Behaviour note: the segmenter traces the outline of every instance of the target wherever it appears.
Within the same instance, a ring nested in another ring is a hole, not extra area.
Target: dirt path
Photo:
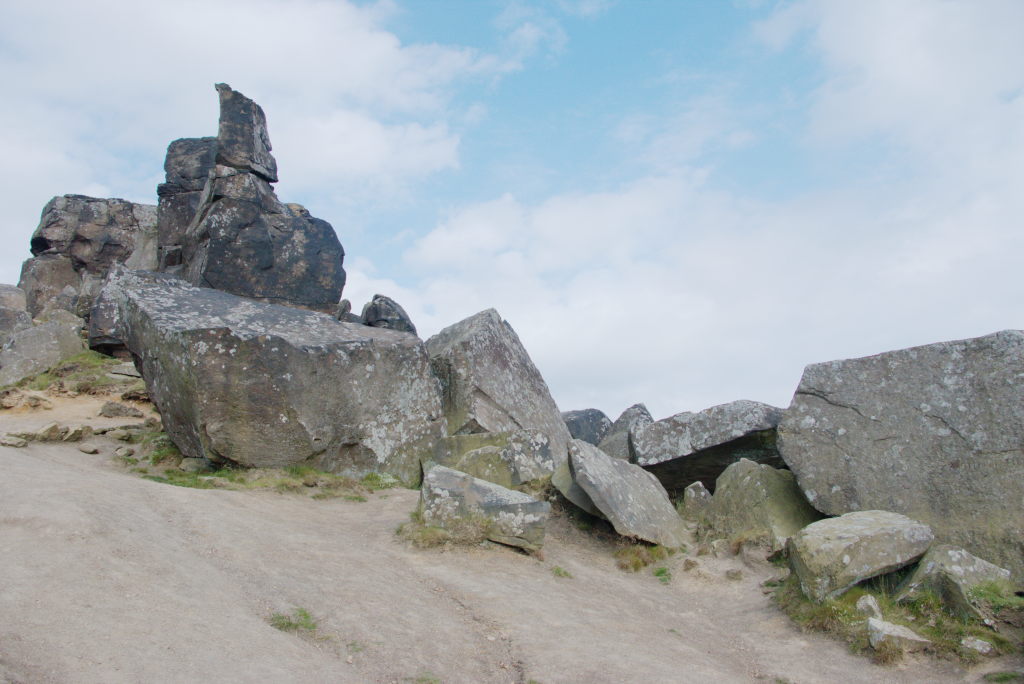
[[[825,638],[800,633],[773,607],[758,586],[770,570],[746,568],[739,559],[699,559],[701,568],[684,573],[679,557],[670,563],[674,579],[665,586],[649,573],[628,574],[616,569],[609,548],[559,519],[551,527],[543,561],[500,547],[443,552],[408,549],[393,532],[415,506],[417,492],[393,489],[373,495],[369,502],[323,501],[274,493],[184,489],[139,479],[111,463],[112,442],[94,457],[62,444],[33,444],[24,449],[0,448],[0,682],[424,682],[467,683],[778,682],[941,682],[981,680],[951,665],[927,660],[885,669]],[[318,638],[305,638],[271,628],[268,617],[307,608],[319,622]],[[723,575],[730,568],[742,568],[745,579],[730,582]],[[569,571],[572,578],[555,577],[554,565]]]

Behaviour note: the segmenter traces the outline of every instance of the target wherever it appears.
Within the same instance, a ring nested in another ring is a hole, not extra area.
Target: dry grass
[[[397,535],[418,548],[430,548],[477,545],[487,540],[492,527],[492,522],[484,516],[477,515],[457,518],[446,522],[443,527],[425,524],[420,511],[414,511],[410,516],[410,521],[401,525],[396,531]]]

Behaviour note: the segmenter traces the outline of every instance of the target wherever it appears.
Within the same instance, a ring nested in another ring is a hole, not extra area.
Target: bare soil
[[[552,520],[542,560],[499,545],[442,551],[413,549],[394,535],[416,505],[417,491],[385,489],[363,503],[266,492],[185,489],[145,480],[111,459],[117,441],[93,437],[102,452],[87,456],[72,444],[34,443],[23,449],[0,447],[0,682],[441,682],[450,683],[795,682],[981,682],[981,673],[1022,664],[989,662],[969,672],[954,664],[921,657],[893,667],[878,666],[823,636],[801,633],[774,606],[759,584],[777,571],[765,563],[744,564],[740,557],[697,557],[698,567],[683,571],[684,555],[666,561],[673,579],[665,585],[650,570],[627,574],[615,566],[612,543],[576,529],[565,516]],[[23,430],[33,421],[92,422],[96,407],[68,401],[42,412],[0,412],[0,432]],[[268,622],[274,613],[290,614],[299,607],[309,611],[319,626],[313,634],[278,631]],[[726,579],[727,570],[742,570],[741,580]],[[556,565],[572,575],[556,577]]]

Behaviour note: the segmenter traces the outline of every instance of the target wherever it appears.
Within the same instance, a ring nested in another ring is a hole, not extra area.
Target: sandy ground
[[[374,494],[368,502],[318,501],[296,495],[185,489],[143,480],[111,461],[116,442],[96,438],[101,454],[83,455],[74,445],[36,444],[20,449],[0,447],[0,682],[436,682],[454,683],[791,682],[976,682],[994,663],[968,673],[949,663],[919,658],[894,668],[877,666],[825,637],[800,633],[773,606],[759,584],[774,571],[769,565],[746,567],[739,558],[698,558],[699,568],[684,573],[680,556],[668,562],[674,579],[665,586],[648,571],[631,575],[615,568],[611,546],[575,529],[563,517],[552,521],[543,561],[500,546],[444,551],[410,549],[393,534],[416,504],[416,491],[390,490]],[[307,608],[320,625],[314,638],[282,632],[268,625],[270,614]],[[25,423],[29,416],[0,412],[0,432]],[[725,571],[742,569],[741,581],[726,580]],[[555,565],[571,572],[571,579],[554,576]],[[45,411],[51,421],[61,411]]]

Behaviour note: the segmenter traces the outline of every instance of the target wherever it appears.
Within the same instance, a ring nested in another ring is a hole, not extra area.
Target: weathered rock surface
[[[489,309],[448,327],[426,341],[432,368],[442,384],[445,415],[450,433],[456,435],[489,432],[511,432],[524,429],[536,430],[548,436],[554,467],[564,462],[570,437],[556,405],[543,378],[510,325],[495,310]]]
[[[485,480],[510,488],[533,482],[537,482],[551,475],[554,470],[554,463],[550,446],[550,438],[544,433],[534,430],[519,430],[509,432],[468,434],[451,436],[446,439],[447,454],[441,463]]]
[[[593,408],[563,412],[561,415],[572,438],[581,440],[597,446],[607,434],[612,425],[610,419],[600,410]]]
[[[698,481],[686,487],[683,493],[681,514],[685,517],[692,520],[696,519],[707,507],[711,501],[712,495],[702,482]]]
[[[783,410],[757,401],[739,400],[694,413],[684,412],[652,423],[637,430],[633,439],[634,461],[655,474],[670,491],[677,491],[698,480],[713,491],[717,479],[727,467],[743,458],[777,468],[785,466],[775,446],[775,430],[783,414]]]
[[[0,345],[5,344],[14,333],[28,328],[32,326],[32,320],[28,312],[22,309],[9,308],[5,306],[0,306]]]
[[[573,454],[581,450],[580,444],[587,444],[581,440],[570,440],[568,448],[568,458],[554,470],[551,480],[552,485],[570,502],[588,514],[602,518],[605,518],[604,514],[600,511],[585,490],[575,481],[575,473],[572,465],[573,461]]]
[[[866,509],[883,509],[903,513],[930,525],[939,541],[960,547],[1012,571],[1019,580],[1024,573],[1024,456],[1024,331],[1009,330],[978,338],[940,343],[866,357],[808,366],[780,428],[780,451],[809,500],[818,510],[831,515]]]
[[[17,310],[27,310],[26,298],[25,293],[21,288],[7,284],[0,284],[0,307]]]
[[[44,371],[63,359],[84,351],[85,345],[80,333],[82,326],[81,319],[74,319],[75,323],[55,320],[15,332],[0,352],[0,387],[16,383],[24,378]]]
[[[919,562],[913,573],[898,589],[896,595],[898,601],[916,596],[921,590],[928,589],[938,595],[947,609],[960,615],[984,618],[982,612],[970,596],[972,588],[987,582],[1009,582],[1010,572],[953,546],[937,544],[932,546]]]
[[[870,594],[866,594],[857,599],[855,606],[855,610],[862,615],[880,620],[882,620],[883,616],[879,602],[876,597]]]
[[[131,406],[112,401],[106,401],[97,414],[103,417],[142,417],[143,413],[137,409]]]
[[[815,602],[839,596],[858,582],[904,567],[923,555],[934,538],[928,526],[899,514],[883,511],[860,511],[812,523],[790,538],[787,547],[791,566],[798,578],[805,594]]]
[[[365,305],[360,318],[365,325],[389,329],[417,334],[416,329],[409,316],[403,308],[391,298],[376,293],[370,302]]]
[[[48,303],[70,287],[72,297],[60,304],[80,316],[87,316],[93,300],[109,268],[116,263],[124,263],[133,268],[154,268],[156,264],[156,208],[119,199],[101,199],[77,195],[65,195],[52,198],[43,209],[40,223],[31,239],[32,258],[23,264],[19,287],[24,290],[27,310],[34,316],[38,315]]]
[[[277,180],[276,162],[272,158],[264,113],[256,103],[222,83],[217,85],[221,106],[218,138],[182,139],[171,144],[165,164],[166,182],[160,186],[160,262],[163,270],[178,273],[191,283],[270,303],[286,304],[334,314],[345,282],[344,252],[331,224],[310,215],[301,205],[281,203],[269,184]],[[206,171],[202,190],[196,195],[199,177]]]
[[[718,535],[766,545],[774,551],[781,550],[791,536],[808,525],[820,519],[821,515],[807,503],[796,484],[795,478],[791,472],[774,468],[745,459],[741,459],[727,468],[718,478],[715,493],[700,517],[702,527]]]
[[[657,478],[638,466],[609,456],[596,447],[580,440],[573,440],[572,444],[578,448],[570,451],[572,474],[576,483],[584,490],[596,508],[602,512],[619,534],[670,547],[679,547],[684,543],[685,535],[682,521]]]
[[[481,516],[488,521],[487,539],[537,552],[543,546],[546,524],[550,511],[550,504],[533,499],[527,495],[443,466],[435,466],[425,474],[421,491],[420,510],[424,523],[444,528],[452,523],[468,517]]]
[[[875,618],[868,618],[867,626],[868,630],[869,642],[872,648],[877,649],[886,644],[891,645],[905,652],[915,652],[923,650],[929,646],[931,642],[917,634],[908,628]]]
[[[634,460],[632,445],[632,441],[637,431],[653,422],[652,417],[643,403],[628,407],[613,423],[605,436],[598,445],[601,450],[614,458],[629,461]]]
[[[122,339],[135,358],[168,434],[186,457],[272,467],[304,462],[330,472],[360,477],[372,472],[388,473],[413,486],[420,481],[420,459],[437,461],[446,433],[437,380],[432,376],[424,344],[412,335],[338,322],[328,315],[256,302],[211,289],[194,287],[168,274],[116,271],[110,276],[101,298],[113,320],[106,334]]]

